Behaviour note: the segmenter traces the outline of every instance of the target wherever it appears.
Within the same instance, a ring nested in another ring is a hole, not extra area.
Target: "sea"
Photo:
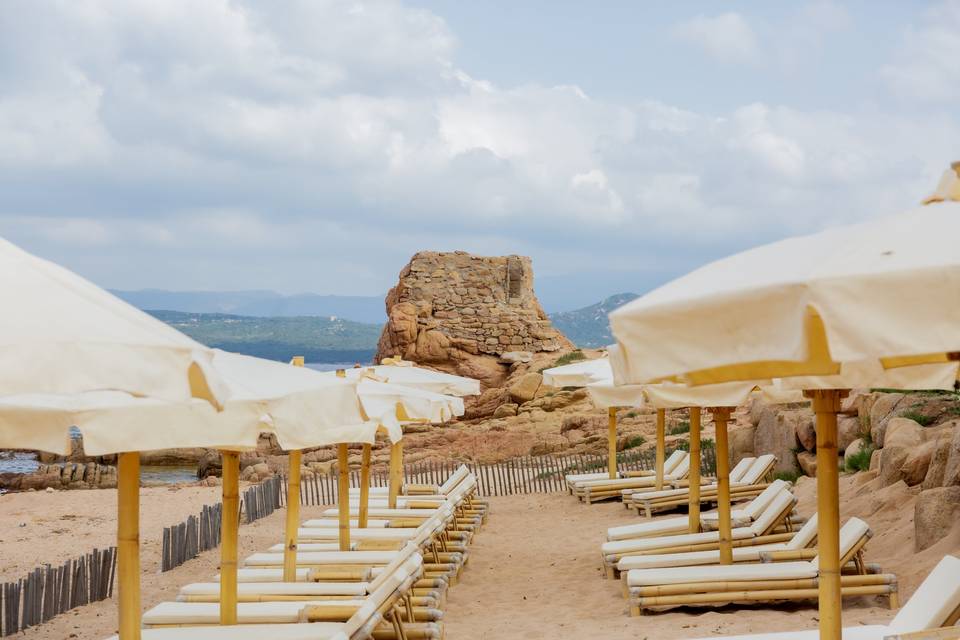
[[[144,482],[167,484],[173,484],[196,481],[196,467],[182,466],[171,467],[155,466],[141,466],[141,476]],[[27,452],[0,450],[0,473],[33,473],[39,465],[35,454]],[[309,363],[306,367],[319,371],[333,371],[340,369],[352,368],[355,363]],[[79,437],[80,431],[72,427],[71,432],[72,437]]]

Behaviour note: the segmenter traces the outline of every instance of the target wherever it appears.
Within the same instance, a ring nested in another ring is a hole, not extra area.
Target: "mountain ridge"
[[[549,314],[551,322],[579,347],[590,348],[597,348],[604,347],[612,343],[613,339],[607,316],[609,312],[638,297],[635,293],[625,292],[612,295],[597,303],[575,310]]]

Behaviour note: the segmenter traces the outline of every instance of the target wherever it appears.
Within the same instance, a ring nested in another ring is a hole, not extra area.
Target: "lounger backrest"
[[[688,457],[688,452],[679,449],[675,449],[664,461],[664,473],[667,474],[674,470],[684,457]]]
[[[739,482],[740,480],[756,459],[752,457],[744,457],[729,471],[729,478],[731,482]]]
[[[787,493],[790,486],[788,482],[778,479],[773,482],[745,506],[743,510],[751,519],[757,519],[775,497],[781,493]]]
[[[689,473],[690,463],[690,459],[689,455],[685,455],[680,461],[669,473],[665,471],[665,477],[672,479],[681,479],[686,477]]]
[[[938,563],[889,624],[889,632],[907,632],[925,630],[943,626],[960,607],[960,559],[947,555]]]
[[[738,482],[742,484],[756,484],[767,474],[776,460],[775,456],[771,454],[765,454],[756,458],[750,468],[746,471]]]
[[[400,549],[396,557],[384,567],[382,571],[370,584],[370,592],[379,587],[385,580],[388,575],[398,570],[412,556],[418,551],[418,546],[412,542],[408,542]]]
[[[856,545],[865,537],[872,535],[870,528],[865,521],[855,517],[849,519],[841,528],[839,534],[839,554],[841,558],[849,555]],[[819,555],[810,560],[814,567],[818,566]]]
[[[439,488],[438,493],[443,494],[447,494],[459,483],[469,476],[470,470],[464,465],[460,465],[455,471]]]
[[[754,521],[750,526],[755,536],[765,535],[778,521],[782,519],[791,506],[796,502],[796,498],[788,492],[782,491],[774,498],[763,512]]]
[[[347,637],[351,637],[365,625],[373,616],[377,615],[379,609],[392,598],[395,592],[407,579],[410,572],[400,569],[388,573],[384,571],[382,575],[387,576],[376,589],[372,591],[363,604],[345,623],[342,630]]]
[[[795,550],[808,548],[817,536],[818,528],[818,518],[817,514],[813,514],[801,528],[801,529],[794,534],[793,538],[785,544],[785,548],[789,550]]]

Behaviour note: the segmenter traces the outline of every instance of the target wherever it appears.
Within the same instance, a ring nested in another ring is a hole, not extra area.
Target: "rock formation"
[[[522,256],[485,257],[459,252],[419,252],[401,271],[398,284],[389,291],[386,300],[387,321],[378,344],[376,360],[399,355],[405,359],[457,374],[479,379],[487,388],[501,386],[509,372],[511,364],[528,360],[534,354],[574,348],[569,340],[554,328],[539,304],[533,289],[533,272],[530,259]]]

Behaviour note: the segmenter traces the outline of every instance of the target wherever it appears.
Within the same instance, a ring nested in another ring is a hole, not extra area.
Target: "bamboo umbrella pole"
[[[339,546],[341,551],[348,551],[350,548],[350,511],[349,486],[348,447],[346,443],[337,444],[338,450],[338,474],[339,528]]]
[[[141,624],[139,533],[139,489],[140,461],[139,452],[123,452],[118,455],[118,552],[117,567],[119,618],[119,640],[139,640],[141,636],[140,630]]]
[[[237,623],[238,541],[239,517],[239,453],[234,451],[222,451],[222,505],[223,503],[220,577],[220,625],[233,625]]]
[[[392,444],[390,452],[388,506],[390,508],[396,508],[397,502],[397,498],[400,492],[400,487],[403,481],[403,444],[402,440]]]
[[[362,450],[361,471],[360,501],[358,519],[358,528],[367,528],[368,517],[370,485],[370,468],[372,445],[365,443]]]
[[[283,582],[296,582],[296,564],[298,531],[300,516],[300,493],[302,450],[290,451],[288,458],[287,506],[285,526],[285,540],[283,570]]]
[[[819,596],[820,640],[840,640],[842,632],[839,536],[839,472],[837,442],[837,414],[841,408],[841,401],[849,392],[845,390],[828,389],[804,392],[812,401],[813,409],[816,415],[818,520]]]
[[[690,416],[689,447],[689,501],[688,505],[689,519],[689,533],[696,533],[700,532],[700,443],[701,407],[690,407],[689,412]]]
[[[608,407],[608,463],[609,477],[613,479],[617,478],[617,409],[614,407]]]
[[[717,494],[718,498],[719,532],[719,552],[721,564],[733,564],[732,544],[729,467],[728,448],[728,423],[731,411],[729,407],[718,407],[711,409],[716,429]]]
[[[656,476],[655,487],[657,491],[662,490],[664,479],[665,451],[665,409],[657,409],[656,418],[656,457],[655,470]]]

